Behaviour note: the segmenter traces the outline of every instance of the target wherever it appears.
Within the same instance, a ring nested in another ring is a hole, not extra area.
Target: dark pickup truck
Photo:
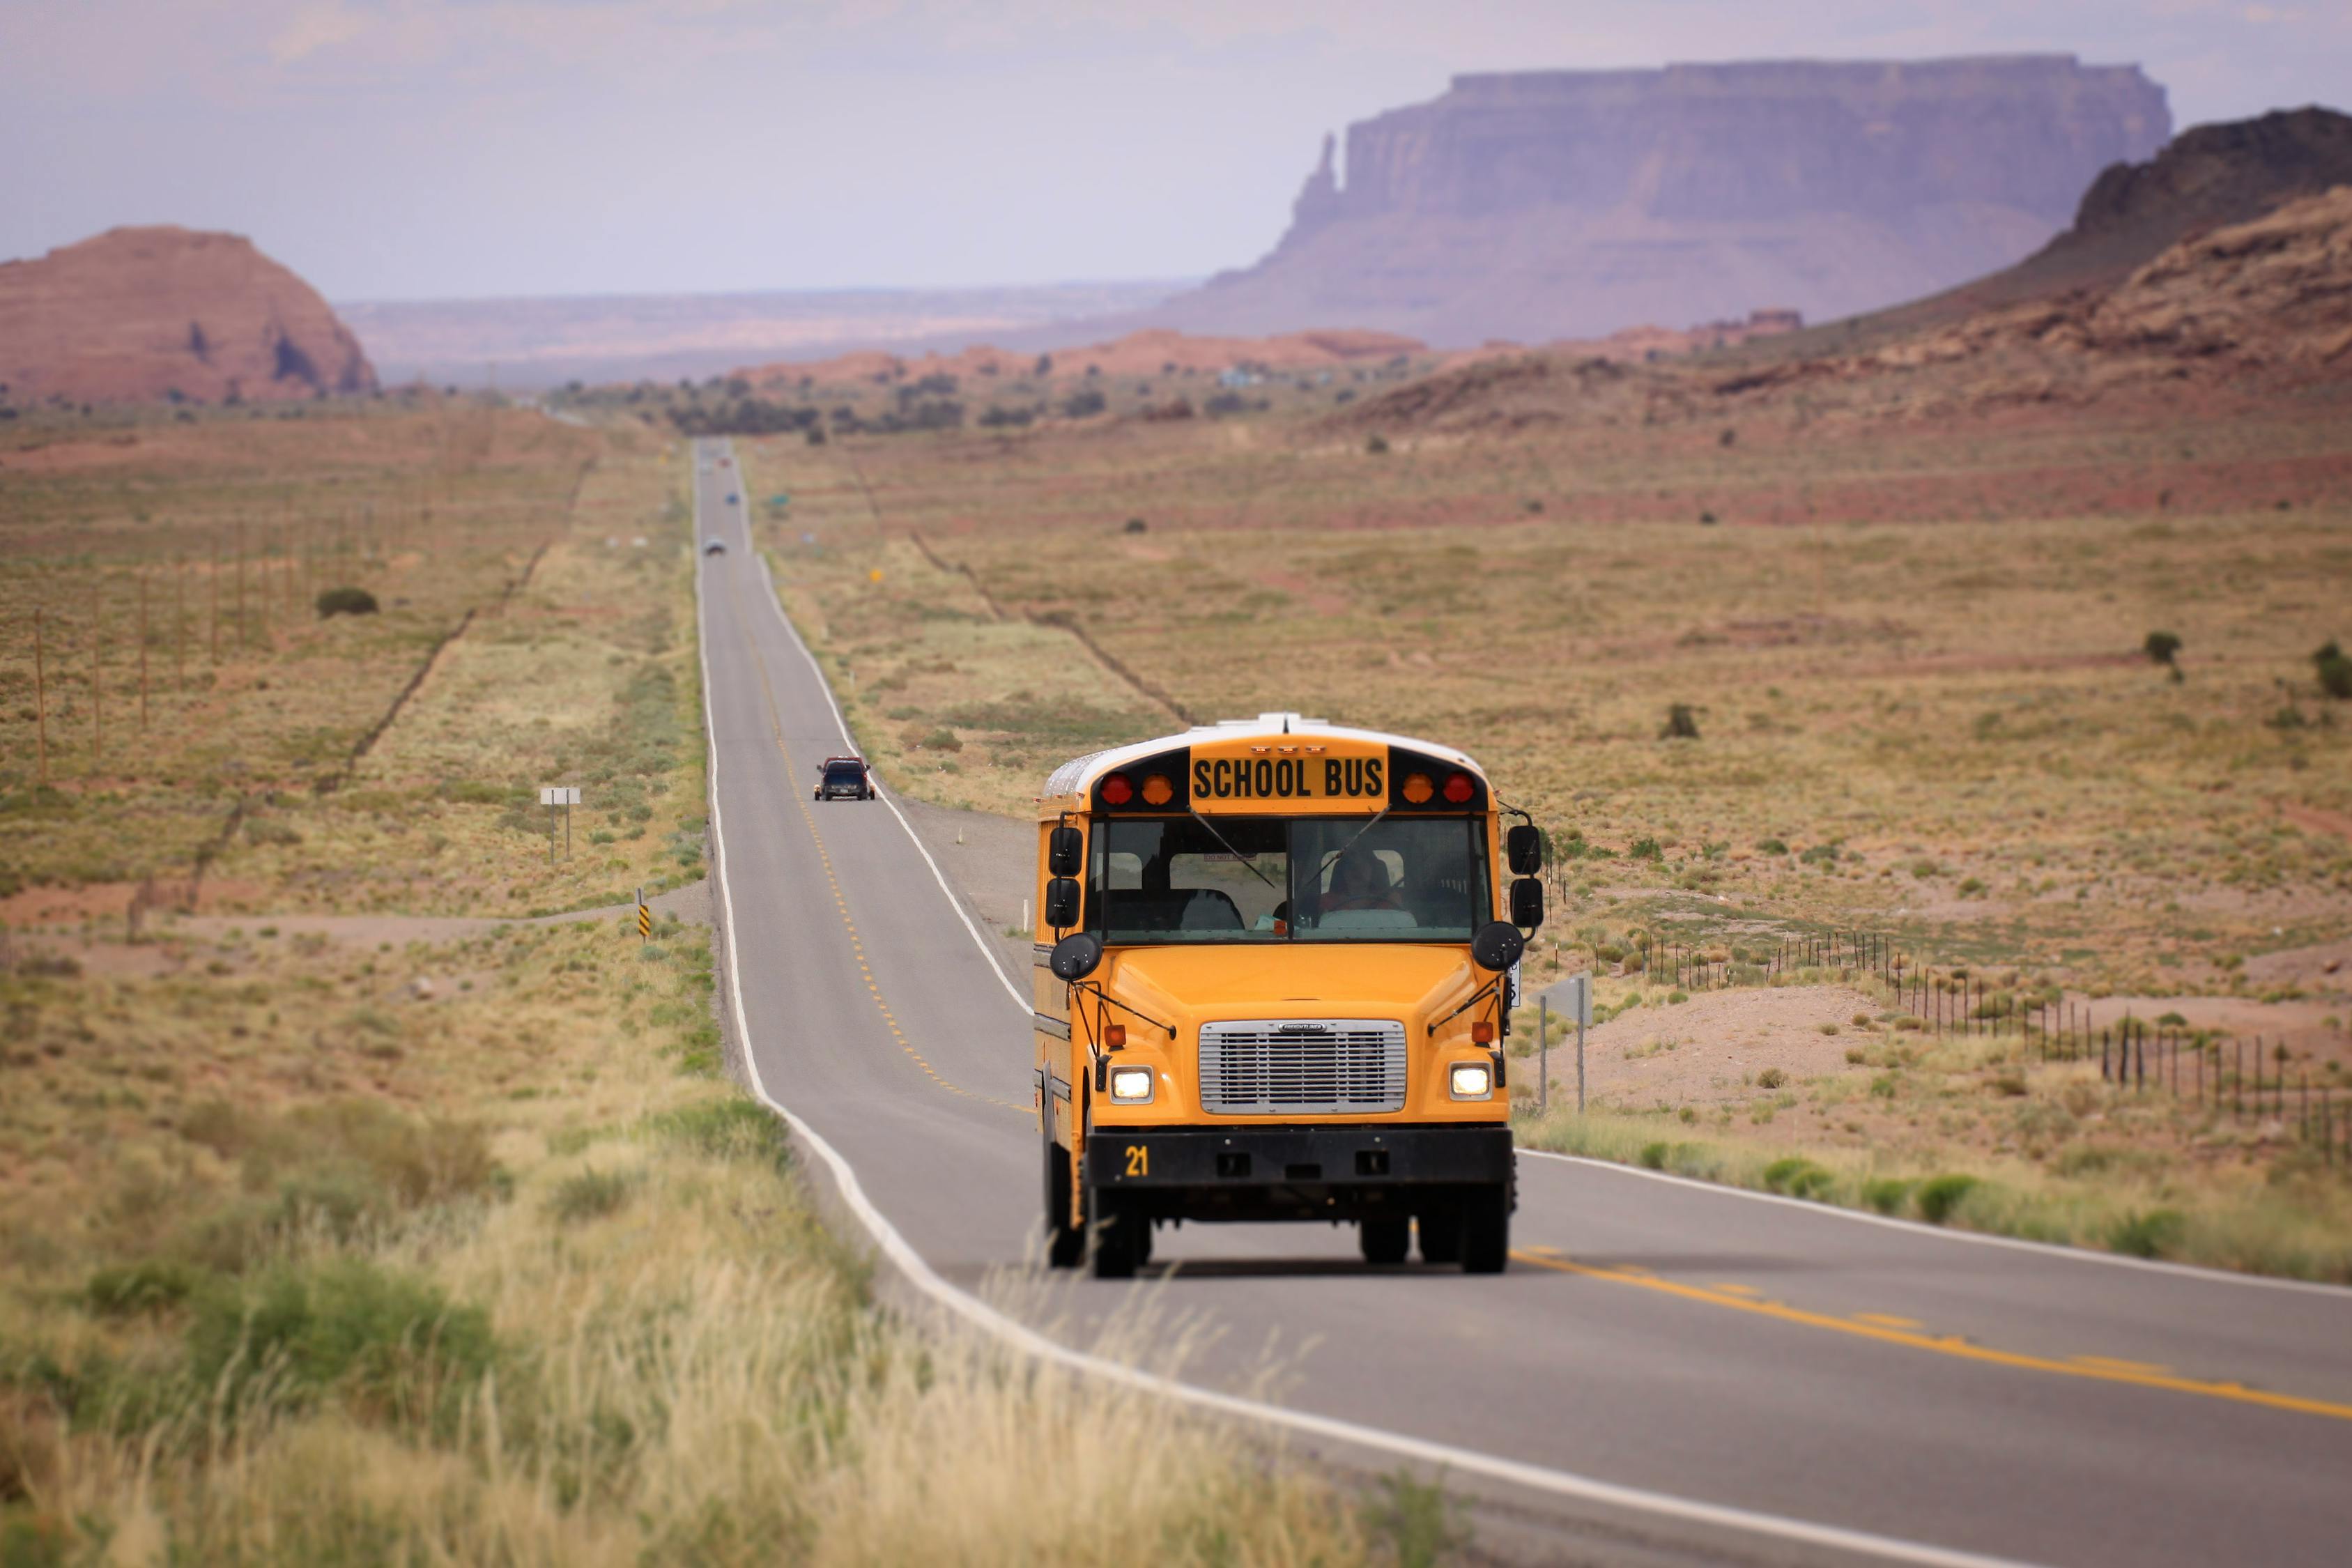
[[[871,799],[875,796],[866,764],[857,756],[828,757],[820,766],[818,784],[814,793],[814,798],[820,801],[830,799]]]

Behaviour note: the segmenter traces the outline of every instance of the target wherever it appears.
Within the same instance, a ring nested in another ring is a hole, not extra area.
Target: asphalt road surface
[[[1114,1314],[1146,1313],[1142,1335],[1191,1333],[1181,1382],[1247,1414],[1277,1366],[1271,1401],[1291,1415],[1292,1443],[1358,1464],[1433,1466],[1576,1559],[2339,1564],[2352,1560],[2352,1291],[2251,1279],[1964,1237],[1522,1151],[1512,1268],[1500,1278],[1360,1264],[1352,1227],[1192,1226],[1160,1233],[1154,1264],[1136,1285],[1050,1276],[1039,1266],[1040,1147],[1031,1105],[1028,984],[887,799],[814,803],[818,762],[849,748],[817,668],[780,612],[733,496],[751,492],[722,442],[697,450],[697,534],[729,548],[698,556],[726,1003],[756,1089],[785,1110],[899,1274],[951,1308],[1008,1333],[1015,1319],[1063,1345],[1086,1346]]]

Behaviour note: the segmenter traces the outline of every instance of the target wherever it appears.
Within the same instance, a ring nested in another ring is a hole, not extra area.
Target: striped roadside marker
[[[641,941],[650,941],[652,931],[652,913],[640,887],[635,893],[637,925]]]

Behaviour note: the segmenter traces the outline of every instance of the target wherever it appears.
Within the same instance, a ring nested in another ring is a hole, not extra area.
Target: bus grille
[[[1403,1026],[1393,1020],[1325,1019],[1222,1022],[1203,1025],[1200,1033],[1199,1067],[1202,1109],[1213,1114],[1377,1113],[1402,1110],[1406,1096],[1406,1055]]]

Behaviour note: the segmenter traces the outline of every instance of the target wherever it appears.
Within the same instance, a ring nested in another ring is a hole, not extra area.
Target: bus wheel
[[[1404,1216],[1367,1218],[1360,1224],[1360,1240],[1363,1257],[1368,1263],[1378,1265],[1396,1265],[1405,1261],[1410,1247],[1410,1219]]]
[[[1137,1240],[1140,1228],[1149,1222],[1138,1216],[1121,1214],[1108,1195],[1098,1190],[1090,1194],[1086,1235],[1093,1277],[1108,1279],[1131,1279],[1141,1260],[1144,1246]]]
[[[1044,1195],[1049,1266],[1058,1268],[1075,1268],[1080,1261],[1085,1251],[1085,1236],[1071,1215],[1070,1153],[1048,1136],[1045,1141]]]
[[[1417,1215],[1420,1250],[1424,1262],[1432,1264],[1454,1264],[1461,1260],[1463,1241],[1461,1219],[1457,1212],[1446,1211],[1424,1212]]]
[[[1465,1274],[1492,1274],[1506,1270],[1509,1246],[1510,1195],[1507,1187],[1499,1184],[1477,1194],[1465,1204],[1462,1215],[1461,1260]]]

